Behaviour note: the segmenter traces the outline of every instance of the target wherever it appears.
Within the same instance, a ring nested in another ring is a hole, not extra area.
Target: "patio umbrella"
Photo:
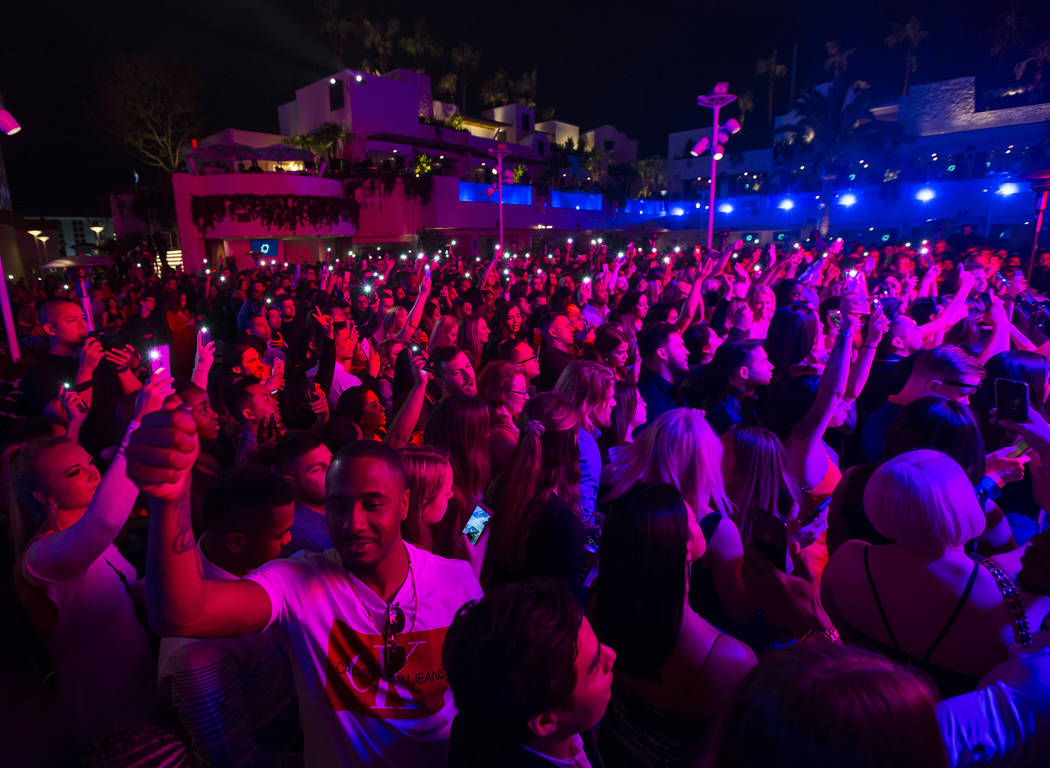
[[[75,270],[77,292],[84,310],[89,331],[94,331],[94,324],[88,280],[88,269],[92,267],[113,265],[113,261],[96,254],[88,253],[80,253],[59,258],[42,265],[42,269],[55,269],[70,268]]]
[[[284,144],[276,144],[254,150],[258,159],[267,161],[278,162],[289,162],[297,161],[306,163],[315,159],[314,154],[308,150]]]
[[[203,162],[225,162],[254,159],[259,159],[258,150],[243,144],[214,144],[216,145],[203,146],[192,150],[188,155],[198,161]]]

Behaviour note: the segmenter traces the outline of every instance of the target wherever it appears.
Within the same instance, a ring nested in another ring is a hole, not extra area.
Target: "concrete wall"
[[[1050,120],[1050,103],[976,112],[976,82],[972,76],[924,85],[914,86],[901,101],[900,120],[912,133],[919,135],[930,135],[1039,122]]]
[[[552,136],[552,142],[559,145],[564,145],[568,139],[572,139],[573,145],[578,147],[580,143],[580,134],[578,126],[557,120],[550,120],[535,124],[536,130],[546,133]]]
[[[581,137],[583,147],[588,150],[596,146],[604,148],[607,142],[611,142],[613,157],[613,163],[620,164],[630,163],[636,161],[638,156],[638,142],[631,139],[623,132],[610,125],[604,125],[584,133]]]
[[[492,120],[508,124],[507,130],[507,141],[517,143],[525,136],[533,132],[535,124],[535,108],[520,104],[509,104],[484,111],[483,116]],[[527,126],[522,123],[523,119],[527,120]]]

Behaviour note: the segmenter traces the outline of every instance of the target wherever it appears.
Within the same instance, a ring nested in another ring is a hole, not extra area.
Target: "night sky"
[[[781,62],[790,65],[793,44],[799,47],[798,89],[824,78],[825,40],[840,40],[845,48],[858,48],[850,63],[850,76],[869,81],[877,95],[898,94],[903,76],[903,58],[882,43],[892,24],[916,14],[930,34],[919,51],[917,83],[970,74],[1007,82],[1016,53],[998,68],[988,54],[992,25],[1007,3],[937,0],[906,2],[752,1],[723,3],[585,2],[514,4],[515,13],[491,3],[390,0],[380,3],[343,3],[375,19],[398,17],[406,31],[422,13],[447,50],[464,41],[482,50],[482,63],[472,82],[473,112],[480,112],[476,87],[496,69],[505,68],[514,76],[535,66],[539,71],[538,104],[555,106],[556,117],[589,128],[609,122],[641,141],[641,155],[666,152],[666,133],[704,123],[694,98],[717,80],[729,80],[735,91],[753,90],[758,107],[749,117],[749,131],[764,124],[765,85],[753,74],[756,59],[779,47]],[[91,111],[94,68],[114,51],[153,52],[180,58],[201,73],[208,133],[228,127],[277,132],[276,106],[293,98],[295,88],[332,73],[336,60],[321,38],[312,0],[160,0],[69,3],[31,0],[7,4],[0,16],[0,93],[24,131],[2,140],[16,211],[31,215],[107,215],[107,192],[131,184],[133,168],[149,174],[148,168],[101,140]],[[1026,1],[1012,4],[1031,20],[1028,43],[1050,36],[1050,3]],[[790,74],[778,83],[777,106],[786,105]],[[452,66],[436,65],[431,73],[434,81]],[[350,49],[343,56],[349,65],[360,55]]]

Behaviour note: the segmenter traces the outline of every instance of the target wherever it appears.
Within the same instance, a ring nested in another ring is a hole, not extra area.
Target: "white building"
[[[581,135],[582,147],[588,151],[597,146],[607,152],[612,152],[612,164],[627,164],[635,162],[638,158],[638,142],[629,138],[626,134],[610,125],[603,125]]]

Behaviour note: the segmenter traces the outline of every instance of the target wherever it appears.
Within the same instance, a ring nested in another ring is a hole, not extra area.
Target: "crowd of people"
[[[85,302],[52,277],[11,286],[19,333],[32,358],[17,383],[21,412],[3,438],[12,651],[7,676],[25,703],[15,722],[40,764],[262,766],[806,766],[1040,766],[1050,744],[1050,341],[1050,318],[1038,292],[1050,278],[1050,252],[1041,254],[1030,287],[1019,258],[972,241],[904,243],[873,248],[815,237],[804,244],[694,248],[567,246],[477,261],[448,248],[436,254],[360,254],[318,265],[213,265],[198,274],[148,272],[130,263],[94,275]]]

